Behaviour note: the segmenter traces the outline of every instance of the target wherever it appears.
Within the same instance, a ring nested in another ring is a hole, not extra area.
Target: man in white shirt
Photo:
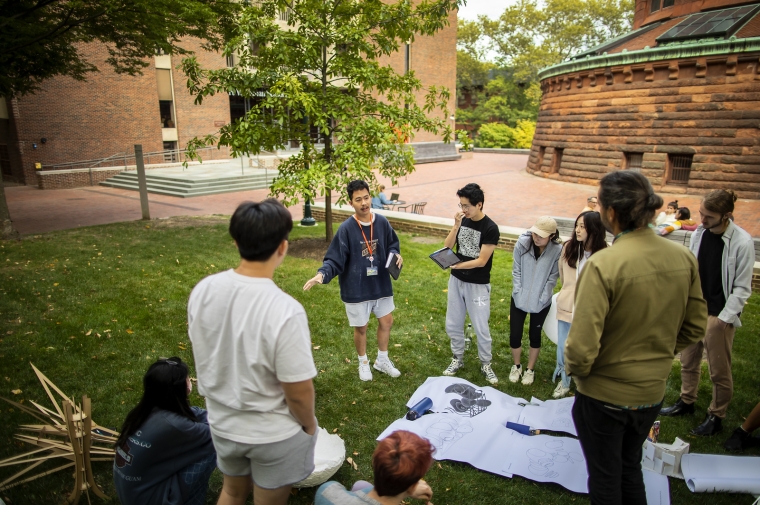
[[[241,256],[239,267],[206,277],[192,291],[188,305],[188,329],[193,348],[200,394],[206,397],[209,423],[220,469],[224,475],[224,483],[218,504],[244,504],[253,487],[256,504],[286,505],[292,485],[310,475],[314,467],[314,448],[316,441],[315,395],[312,379],[317,373],[312,357],[310,335],[305,311],[299,303],[276,286],[272,280],[274,271],[282,262],[287,252],[292,220],[290,213],[277,200],[269,199],[259,203],[247,202],[240,205],[232,216],[229,229]]]

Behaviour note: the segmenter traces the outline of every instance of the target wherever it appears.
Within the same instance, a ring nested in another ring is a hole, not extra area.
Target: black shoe
[[[664,416],[673,417],[693,414],[695,412],[695,408],[693,403],[689,404],[680,399],[673,405],[662,409],[661,408],[660,415]]]
[[[725,441],[724,446],[725,450],[733,452],[742,451],[750,446],[749,442],[751,438],[751,434],[747,432],[740,427],[737,427],[734,431],[730,437]]]
[[[708,414],[706,417],[704,422],[698,426],[693,430],[691,430],[691,434],[699,436],[712,436],[722,431],[722,419],[715,416]]]

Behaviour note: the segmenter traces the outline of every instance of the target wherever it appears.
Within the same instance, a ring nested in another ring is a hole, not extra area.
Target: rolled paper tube
[[[422,416],[429,410],[433,407],[433,402],[429,397],[425,397],[420,401],[412,407],[409,410],[406,415],[406,418],[411,421],[415,420]]]

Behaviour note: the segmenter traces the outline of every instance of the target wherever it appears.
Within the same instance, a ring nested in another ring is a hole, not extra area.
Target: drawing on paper
[[[455,443],[469,433],[473,432],[473,426],[468,422],[461,423],[455,418],[449,418],[445,419],[441,419],[426,428],[426,438],[435,446],[438,451],[443,451]]]
[[[573,452],[564,451],[564,442],[561,440],[552,440],[545,443],[545,450],[534,448],[529,449],[526,453],[529,459],[529,469],[531,473],[548,479],[557,478],[560,474],[556,472],[555,464],[562,463],[581,463],[585,461],[581,453]]]
[[[567,418],[555,418],[552,423],[552,429],[555,431],[568,431],[572,429],[573,423],[571,419]]]
[[[487,400],[486,396],[483,392],[467,384],[460,383],[456,383],[448,386],[445,390],[446,393],[452,393],[461,396],[450,401],[451,406],[446,408],[445,411],[464,416],[473,417],[483,412],[491,405],[491,401]]]

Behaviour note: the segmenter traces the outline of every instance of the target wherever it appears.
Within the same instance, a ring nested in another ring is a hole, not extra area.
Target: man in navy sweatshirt
[[[370,316],[373,312],[378,320],[377,340],[378,344],[378,356],[372,367],[395,378],[401,374],[388,357],[389,338],[393,321],[392,312],[395,308],[391,280],[386,266],[390,253],[395,255],[392,259],[400,268],[403,262],[398,238],[386,217],[371,212],[371,198],[368,184],[360,179],[349,183],[347,187],[348,196],[355,213],[340,225],[331,243],[318,273],[304,285],[304,290],[310,290],[315,284],[327,284],[338,275],[341,297],[345,305],[349,323],[354,329],[354,340],[359,362],[359,378],[365,382],[373,379],[367,356],[366,332]]]

